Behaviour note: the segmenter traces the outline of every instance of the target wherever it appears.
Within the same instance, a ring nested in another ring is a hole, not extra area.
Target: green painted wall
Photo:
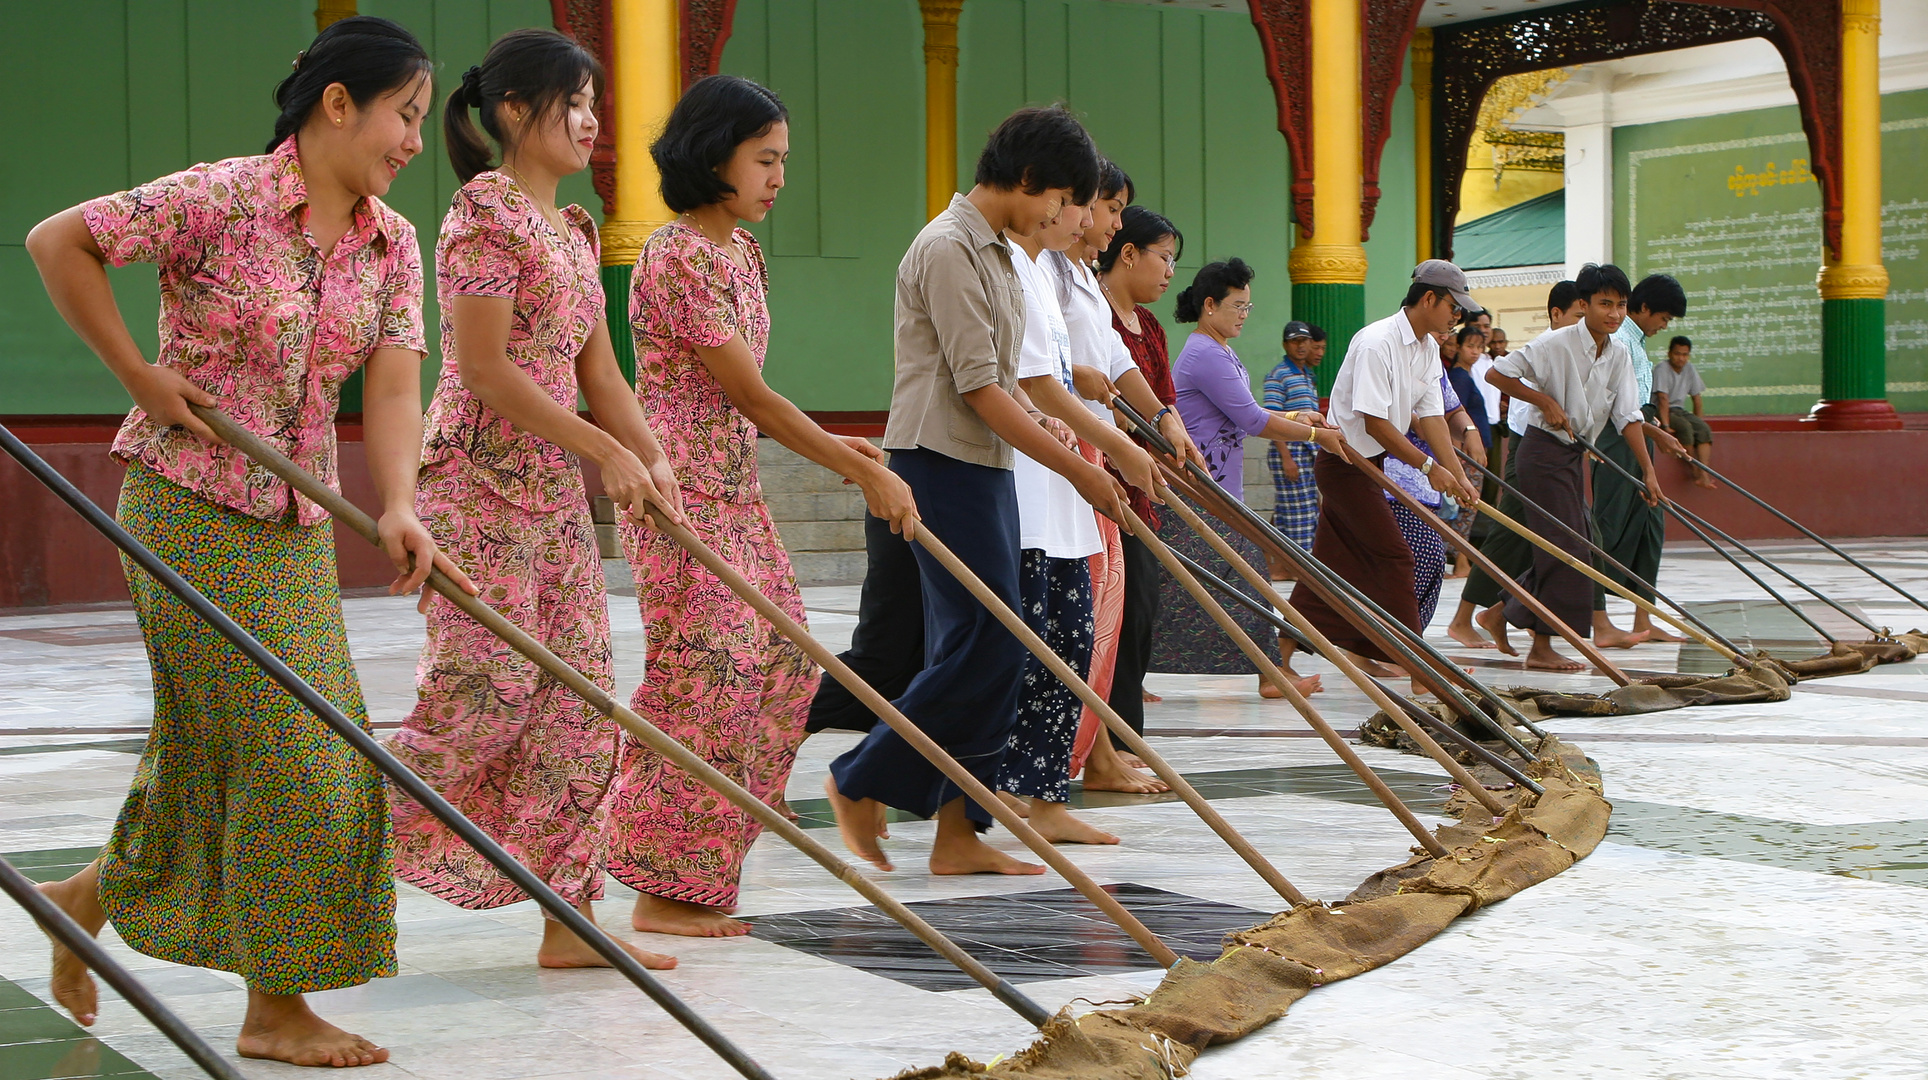
[[[121,387],[54,313],[22,244],[37,221],[74,203],[201,162],[261,152],[276,115],[271,90],[314,35],[313,3],[304,0],[72,0],[62,4],[11,4],[6,35],[0,35],[0,66],[27,87],[56,88],[0,112],[0,141],[12,148],[0,162],[0,414],[123,412],[130,404]],[[362,0],[362,13],[392,18],[413,30],[438,61],[438,99],[466,67],[479,61],[493,38],[517,26],[550,25],[546,0]],[[425,151],[398,177],[388,201],[416,225],[430,278],[438,224],[457,185],[441,148],[439,107],[425,127]],[[150,357],[156,345],[157,295],[153,268],[139,265],[109,271],[127,323]],[[601,214],[586,173],[565,183],[562,195]],[[437,331],[431,279],[427,314],[432,348]],[[431,385],[438,360],[434,353],[424,367],[425,385]]]
[[[74,0],[63,5],[24,5],[0,42],[0,62],[25,86],[61,86],[61,108],[14,108],[0,115],[0,137],[17,149],[0,162],[0,414],[117,412],[128,406],[121,389],[55,315],[20,244],[35,221],[66,206],[201,161],[259,152],[274,117],[269,91],[313,33],[312,0]],[[1255,31],[1244,12],[1176,11],[1096,0],[970,0],[961,27],[959,183],[966,187],[984,136],[1009,111],[1023,104],[1065,101],[1085,118],[1102,148],[1133,174],[1140,201],[1171,216],[1188,238],[1176,287],[1208,260],[1237,254],[1257,267],[1254,316],[1238,348],[1257,378],[1277,361],[1279,328],[1289,319],[1287,156]],[[806,409],[875,410],[889,403],[893,272],[923,220],[922,24],[914,0],[741,0],[722,69],[766,82],[782,94],[794,117],[788,187],[759,235],[772,261],[774,334],[767,377]],[[394,18],[419,34],[437,59],[443,90],[506,29],[549,22],[544,0],[363,0],[362,11]],[[1410,99],[1401,90],[1385,162],[1386,193],[1369,244],[1368,319],[1389,313],[1403,293],[1412,259]],[[456,184],[441,151],[438,114],[431,121],[426,152],[398,180],[389,201],[416,224],[429,259],[437,226]],[[112,271],[124,311],[144,348],[154,348],[155,289],[150,268]],[[601,215],[585,174],[571,180],[563,193]]]
[[[1616,253],[1631,276],[1667,271],[1680,278],[1689,296],[1689,313],[1674,328],[1695,340],[1695,361],[1710,389],[1703,406],[1711,413],[1805,413],[1819,396],[1821,383],[1822,303],[1814,284],[1821,258],[1820,189],[1808,168],[1808,149],[1795,108],[1787,106],[1698,119],[1616,128],[1614,134]],[[1886,306],[1888,395],[1899,411],[1928,411],[1928,252],[1928,174],[1918,164],[1928,157],[1928,90],[1882,96],[1884,258],[1892,283]],[[1649,340],[1651,359],[1664,359],[1666,337]]]

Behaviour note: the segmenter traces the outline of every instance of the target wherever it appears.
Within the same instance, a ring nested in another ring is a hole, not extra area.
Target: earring
[[[343,123],[343,118],[339,117],[334,119],[338,127]]]

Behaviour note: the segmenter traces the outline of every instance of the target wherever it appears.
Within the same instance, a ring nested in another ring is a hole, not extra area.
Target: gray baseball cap
[[[1283,340],[1292,340],[1300,338],[1311,339],[1313,335],[1311,326],[1303,321],[1294,320],[1287,323],[1284,328]]]
[[[1464,314],[1469,317],[1484,310],[1470,295],[1466,276],[1460,268],[1447,260],[1433,259],[1419,264],[1413,272],[1412,281],[1447,289]]]

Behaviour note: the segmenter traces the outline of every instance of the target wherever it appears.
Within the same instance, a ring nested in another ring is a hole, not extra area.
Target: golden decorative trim
[[[1859,32],[1873,34],[1878,34],[1880,21],[1880,0],[1842,0],[1841,5],[1842,28],[1844,32]]]
[[[1412,76],[1411,91],[1416,104],[1423,101],[1430,102],[1432,94],[1432,73],[1434,57],[1433,30],[1422,26],[1414,31],[1409,48],[1410,65]]]
[[[624,265],[633,264],[639,256],[648,237],[668,222],[662,221],[636,221],[612,219],[604,222],[599,231],[603,266]]]
[[[924,53],[927,64],[936,64],[956,68],[959,60],[958,27],[964,0],[918,0],[923,19],[924,37]]]
[[[1884,299],[1889,291],[1890,279],[1885,267],[1880,264],[1863,265],[1831,264],[1822,267],[1817,277],[1817,287],[1823,299]]]
[[[1291,250],[1288,262],[1289,273],[1294,284],[1327,283],[1364,284],[1367,276],[1368,261],[1364,248],[1358,245],[1328,245],[1300,243]]]
[[[357,0],[318,0],[317,8],[313,11],[318,33],[339,20],[358,15]]]

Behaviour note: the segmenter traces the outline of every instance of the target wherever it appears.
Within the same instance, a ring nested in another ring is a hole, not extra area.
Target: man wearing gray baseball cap
[[[1389,454],[1424,474],[1434,488],[1471,505],[1478,495],[1460,468],[1443,414],[1442,371],[1434,335],[1445,332],[1478,306],[1468,294],[1465,273],[1448,261],[1430,259],[1417,267],[1402,309],[1354,334],[1331,391],[1327,419],[1338,427],[1351,447],[1380,466]],[[1311,554],[1417,633],[1423,632],[1414,587],[1415,560],[1379,484],[1340,455],[1320,450],[1313,466],[1321,503]],[[1390,657],[1301,580],[1290,600],[1322,633],[1345,650],[1389,664]],[[1405,436],[1409,426],[1419,432],[1433,452],[1429,456]]]

